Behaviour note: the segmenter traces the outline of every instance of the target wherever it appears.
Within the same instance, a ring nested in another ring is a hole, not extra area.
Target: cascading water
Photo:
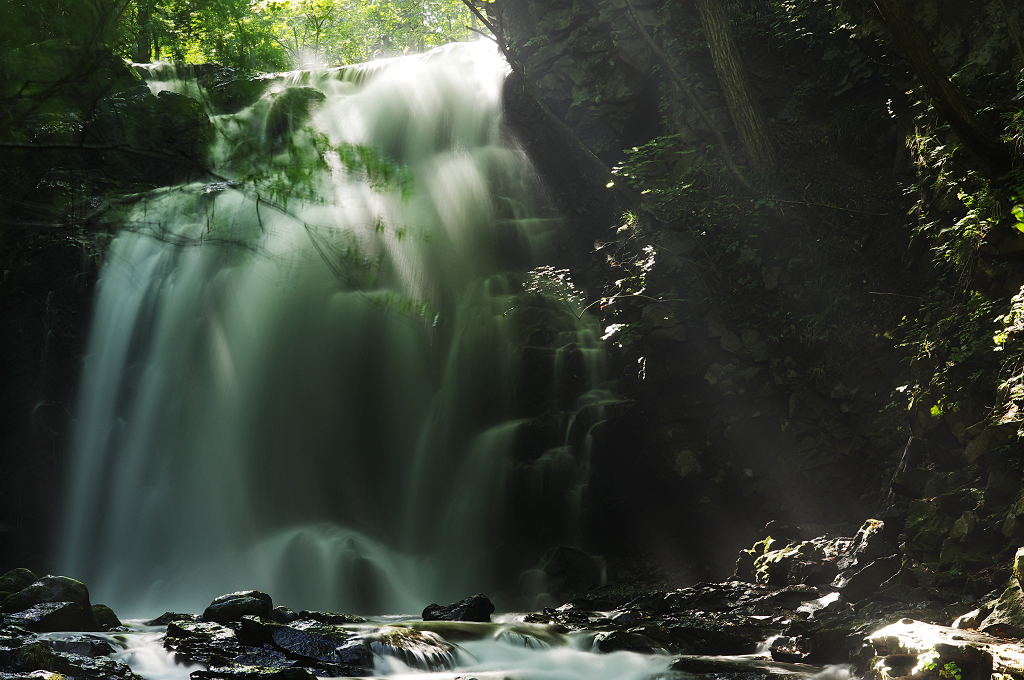
[[[260,100],[238,113],[216,116],[215,166],[223,181],[163,189],[125,201],[123,224],[104,264],[77,414],[68,504],[60,547],[60,569],[90,584],[96,599],[127,615],[202,608],[217,594],[243,588],[263,588],[286,606],[372,613],[417,611],[431,601],[451,601],[511,579],[500,570],[534,566],[543,549],[573,541],[587,473],[587,432],[605,400],[602,354],[593,321],[578,319],[567,295],[540,294],[526,272],[545,261],[557,222],[538,199],[541,193],[526,158],[502,134],[498,101],[505,65],[482,45],[452,45],[425,55],[362,68],[278,77]],[[154,91],[185,87],[153,82]]]

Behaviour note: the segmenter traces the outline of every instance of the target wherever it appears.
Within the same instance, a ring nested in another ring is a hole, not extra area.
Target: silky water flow
[[[358,67],[272,76],[262,97],[243,110],[213,115],[215,181],[165,188],[123,200],[118,218],[123,226],[104,259],[74,430],[69,492],[59,550],[59,571],[78,578],[122,616],[151,616],[166,610],[201,611],[215,595],[245,588],[260,588],[288,607],[375,614],[414,613],[430,602],[450,602],[481,590],[518,597],[517,574],[537,566],[546,548],[576,543],[588,472],[589,433],[608,400],[599,335],[565,278],[534,269],[549,262],[558,221],[546,206],[529,161],[501,128],[499,93],[506,66],[485,44],[451,45],[424,55]],[[150,88],[204,96],[197,84],[170,79],[166,67],[147,67]]]

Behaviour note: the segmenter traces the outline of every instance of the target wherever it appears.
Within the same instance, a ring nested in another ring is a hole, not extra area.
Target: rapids
[[[90,584],[94,601],[107,603],[123,616],[150,616],[163,610],[200,611],[215,595],[239,589],[263,589],[285,606],[370,614],[417,613],[429,602],[450,602],[481,590],[508,606],[534,607],[542,589],[518,591],[519,573],[537,568],[546,549],[577,543],[588,474],[589,431],[610,399],[597,323],[579,310],[572,284],[550,269],[559,224],[525,155],[501,127],[500,91],[507,65],[483,43],[451,45],[420,56],[339,70],[278,75],[258,101],[241,111],[214,115],[213,179],[124,198],[119,207],[120,230],[104,260],[75,419],[67,501],[58,548],[58,570]],[[198,85],[168,77],[168,67],[149,67],[150,88],[202,95]]]

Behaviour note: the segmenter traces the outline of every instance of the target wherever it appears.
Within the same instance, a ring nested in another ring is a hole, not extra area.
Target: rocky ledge
[[[979,598],[928,584],[921,568],[894,561],[895,548],[881,521],[869,520],[853,537],[824,535],[783,545],[767,539],[740,554],[735,580],[667,591],[612,584],[591,589],[559,607],[490,622],[493,605],[481,594],[450,605],[429,605],[421,617],[366,619],[349,614],[294,610],[274,605],[270,596],[255,589],[218,596],[202,614],[167,613],[139,627],[125,628],[110,609],[90,603],[86,585],[64,576],[43,577],[20,568],[0,577],[0,679],[71,677],[133,680],[139,676],[119,658],[134,631],[158,636],[177,662],[189,665],[192,680],[251,680],[273,676],[286,680],[383,675],[408,668],[429,672],[457,670],[468,656],[462,644],[487,639],[535,649],[571,644],[599,654],[627,652],[664,657],[668,670],[653,677],[712,677],[716,680],[764,680],[815,676],[825,665],[846,666],[832,672],[875,680],[987,680],[1024,676],[1024,647],[1019,639],[1024,628],[1024,547],[1019,551],[1006,584]]]

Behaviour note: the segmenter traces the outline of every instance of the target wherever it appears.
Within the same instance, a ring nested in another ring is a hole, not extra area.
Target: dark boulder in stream
[[[424,621],[434,621],[438,620],[449,621],[467,621],[486,622],[490,621],[490,616],[496,608],[484,594],[478,594],[452,604],[446,605],[430,604],[423,610],[422,617]]]
[[[253,590],[225,594],[218,597],[208,606],[203,615],[203,620],[224,624],[233,621],[241,620],[242,616],[251,615],[265,617],[269,617],[273,609],[272,598],[265,593]]]
[[[7,625],[19,626],[34,632],[75,631],[93,631],[99,629],[90,601],[87,587],[79,581],[63,576],[44,576],[7,596],[0,607],[0,613],[5,614],[4,620]],[[31,572],[20,568],[5,575],[0,581],[8,587],[24,583]]]

